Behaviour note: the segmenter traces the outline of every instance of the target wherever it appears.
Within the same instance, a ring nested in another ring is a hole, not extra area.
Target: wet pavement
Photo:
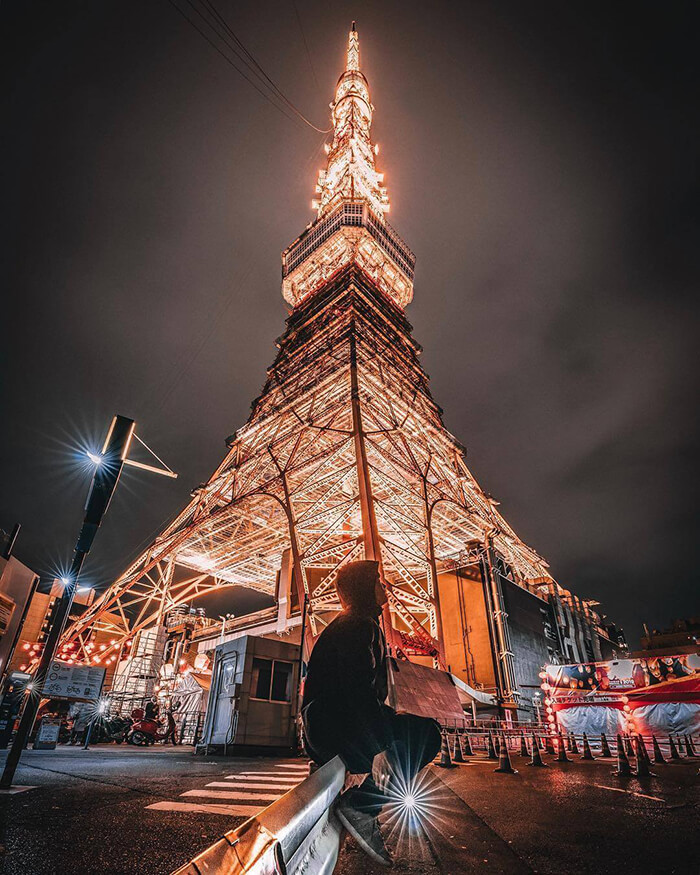
[[[700,759],[653,767],[655,778],[615,778],[612,761],[553,763],[546,769],[529,768],[526,758],[512,757],[517,774],[495,774],[495,764],[478,756],[449,770],[430,766],[415,799],[421,825],[398,803],[386,812],[384,828],[396,853],[396,870],[425,875],[453,875],[476,872],[575,875],[587,873],[699,875],[700,847],[697,825],[700,802]],[[10,875],[36,875],[145,872],[151,875],[166,875],[301,780],[307,771],[302,759],[195,757],[191,748],[135,748],[104,746],[85,752],[75,747],[25,753],[16,781],[36,788],[13,796],[0,796],[1,871]],[[347,838],[336,870],[342,875],[371,875],[388,870],[374,866]]]

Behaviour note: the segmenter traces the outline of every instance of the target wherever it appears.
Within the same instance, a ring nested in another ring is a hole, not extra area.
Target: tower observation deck
[[[361,69],[358,33],[353,25],[331,108],[333,132],[313,203],[317,217],[282,254],[282,294],[292,309],[274,361],[247,422],[228,440],[228,452],[207,483],[195,490],[191,502],[66,634],[82,648],[85,661],[101,660],[86,648],[94,624],[106,613],[123,621],[108,654],[125,657],[124,640],[161,622],[168,610],[223,587],[248,587],[275,597],[275,630],[298,630],[305,603],[310,642],[339,610],[334,581],[341,565],[359,558],[377,559],[389,600],[383,624],[394,654],[446,664],[438,578],[466,566],[481,568],[495,661],[504,702],[515,696],[505,611],[491,570],[496,562],[511,582],[532,592],[555,585],[542,558],[516,535],[469,471],[463,447],[446,429],[420,361],[420,348],[403,311],[412,299],[415,256],[385,219],[390,204],[371,139],[372,107],[368,83]]]

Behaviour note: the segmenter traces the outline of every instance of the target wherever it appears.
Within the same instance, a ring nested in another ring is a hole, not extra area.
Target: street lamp
[[[173,477],[178,476],[163,464],[166,470],[127,459],[133,438],[146,445],[135,435],[135,421],[117,414],[112,421],[101,452],[86,454],[94,463],[94,472],[85,508],[85,515],[75,548],[70,570],[60,578],[64,588],[53,617],[53,622],[44,647],[39,665],[34,675],[17,732],[0,780],[0,789],[10,789],[21,754],[33,727],[41,698],[41,692],[51,664],[54,660],[57,647],[66,625],[77,587],[78,578],[102,520],[108,508],[125,464]]]

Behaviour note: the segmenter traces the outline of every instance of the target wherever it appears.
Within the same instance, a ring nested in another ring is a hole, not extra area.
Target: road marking
[[[280,794],[259,793],[245,792],[233,792],[222,790],[195,789],[181,793],[180,797],[207,797],[225,799],[233,799],[237,801],[248,801],[272,802],[280,798]]]
[[[265,777],[259,778],[255,775],[225,775],[226,781],[252,781],[256,784],[268,784],[272,787],[295,787],[302,782],[297,781],[292,778],[269,778]]]
[[[249,805],[231,805],[176,802],[165,801],[156,803],[146,806],[147,809],[162,811],[183,812],[189,812],[205,814],[212,814],[249,817],[261,810],[261,806]]]
[[[305,764],[277,764],[276,768],[283,769],[305,770],[307,773],[309,769],[309,763]]]
[[[666,802],[666,800],[662,798],[629,790],[626,790],[621,788],[611,787],[603,785],[594,784],[593,786],[601,789],[605,789],[617,792],[626,793],[626,794],[648,799],[655,801]]]
[[[230,790],[239,789],[266,790],[264,789],[279,791],[280,795],[294,788],[294,784],[290,785],[274,784],[262,784],[251,782],[242,782],[234,783],[219,781],[206,783],[206,787],[225,788]]]
[[[269,771],[246,771],[237,773],[239,775],[249,777],[255,776],[268,777],[273,777],[282,780],[294,780],[303,778],[306,775],[290,773],[284,773]]]

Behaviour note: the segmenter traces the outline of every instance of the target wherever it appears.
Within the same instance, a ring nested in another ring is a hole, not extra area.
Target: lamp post
[[[0,780],[0,790],[10,788],[23,749],[30,735],[37,713],[45,680],[67,621],[75,594],[80,573],[103,517],[107,510],[125,464],[173,477],[178,476],[169,469],[164,470],[128,459],[127,455],[135,432],[135,421],[117,414],[112,420],[101,454],[87,453],[95,468],[85,508],[85,514],[69,572],[60,579],[64,587],[42,655],[39,666],[35,673],[17,732]]]

